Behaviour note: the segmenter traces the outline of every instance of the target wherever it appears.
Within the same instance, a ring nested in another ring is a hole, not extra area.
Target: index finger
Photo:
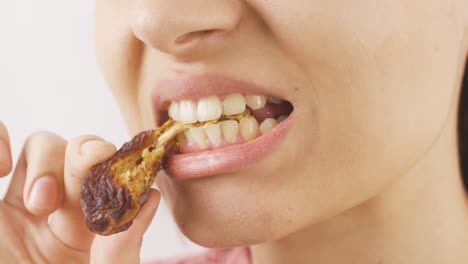
[[[8,175],[12,168],[12,160],[11,156],[10,143],[7,129],[5,125],[1,122],[0,123],[0,176],[3,176]]]

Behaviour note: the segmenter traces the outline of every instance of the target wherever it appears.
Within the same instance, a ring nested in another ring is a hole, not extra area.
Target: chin
[[[195,214],[190,210],[183,211],[179,209],[174,212],[174,217],[177,224],[182,233],[191,241],[199,245],[210,248],[226,248],[248,246],[262,243],[276,238],[275,233],[270,227],[265,226],[265,222],[260,219],[257,220],[253,218],[246,220],[242,215],[248,214],[240,211],[240,216],[228,216],[228,213],[224,211],[210,212],[199,212]],[[211,216],[218,213],[216,220]]]
[[[245,179],[249,177],[248,173],[241,175],[231,174],[193,180],[176,182],[166,176],[158,178],[158,184],[179,228],[184,235],[193,242],[202,246],[212,248],[221,248],[247,246],[277,239],[287,232],[279,227],[288,226],[289,219],[279,216],[270,197],[262,197],[261,192],[251,193],[245,185],[253,183]],[[266,205],[260,211],[258,205],[262,203]],[[258,203],[251,202],[258,201]]]

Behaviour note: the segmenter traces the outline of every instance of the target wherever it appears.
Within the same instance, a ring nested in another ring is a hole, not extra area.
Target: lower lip
[[[175,154],[168,156],[165,171],[170,177],[178,179],[189,179],[205,177],[238,171],[255,163],[271,154],[276,146],[278,146],[285,137],[292,124],[293,118],[293,114],[288,117],[270,132],[250,142],[238,145],[234,145],[218,149],[203,152],[183,154]]]

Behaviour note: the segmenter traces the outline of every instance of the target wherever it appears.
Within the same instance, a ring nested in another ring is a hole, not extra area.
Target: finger
[[[85,223],[85,219],[80,206],[80,192],[83,180],[92,166],[106,160],[117,151],[114,145],[96,136],[87,135],[75,138],[70,141],[66,148],[64,174],[64,199],[58,210],[51,215],[50,222],[50,229],[57,237],[72,248],[83,250],[89,250],[94,234],[90,232]]]
[[[62,197],[64,154],[65,153],[66,141],[58,135],[48,132],[37,132],[30,136],[26,141],[19,161],[16,168],[9,188],[5,197],[5,201],[17,207],[24,207],[33,214],[41,216],[47,215],[54,211],[58,206]]]
[[[122,263],[135,264],[140,263],[140,257],[139,257],[143,236],[150,224],[156,212],[160,199],[160,193],[152,188],[149,195],[149,198],[140,211],[134,221],[131,227],[126,231],[110,236],[102,236],[96,235],[91,248],[91,263],[107,264],[108,263]]]
[[[1,121],[0,124],[0,176],[3,176],[8,175],[12,168],[12,162],[10,144],[8,133],[8,132],[5,126]]]

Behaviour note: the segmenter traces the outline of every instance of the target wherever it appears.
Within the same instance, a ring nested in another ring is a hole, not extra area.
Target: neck
[[[462,182],[459,168],[455,126],[456,120],[451,120],[431,149],[411,170],[376,196],[358,206],[324,222],[312,225],[281,240],[253,246],[251,251],[254,264],[305,263],[321,263],[325,264],[352,263],[372,264],[379,263],[468,263],[468,209],[466,195]]]

